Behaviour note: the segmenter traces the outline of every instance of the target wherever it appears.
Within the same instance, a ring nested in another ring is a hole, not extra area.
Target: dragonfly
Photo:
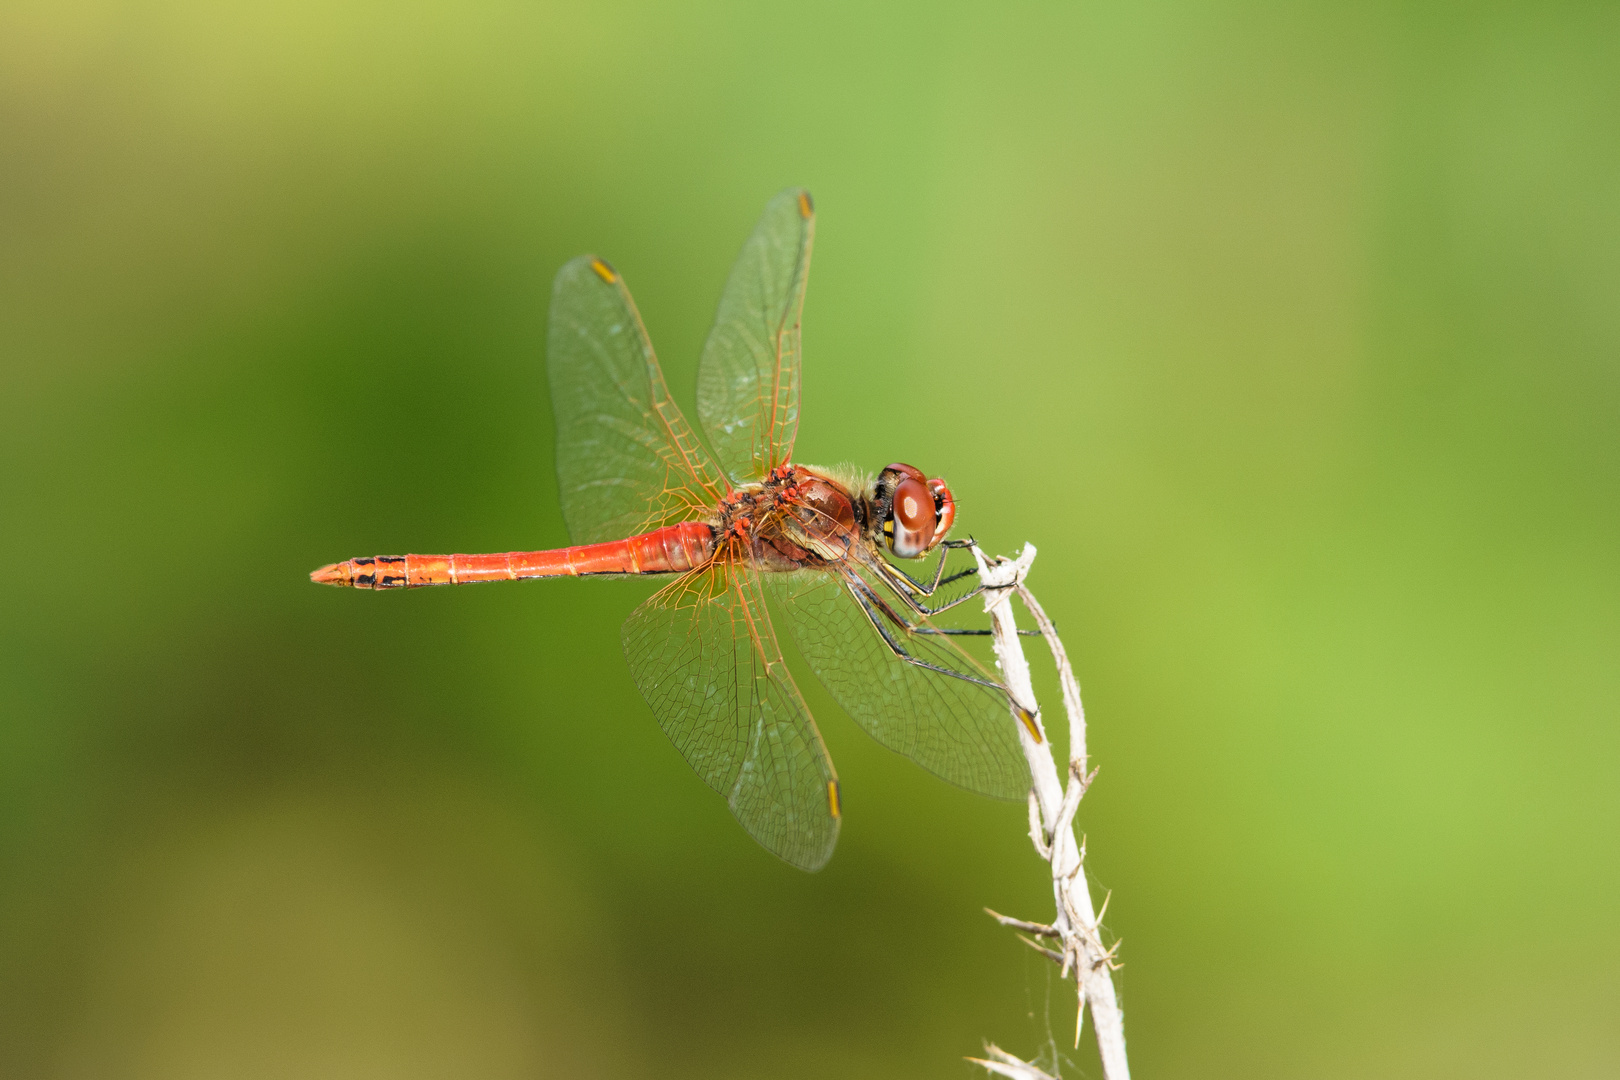
[[[770,200],[729,275],[697,372],[697,410],[706,446],[670,395],[650,340],[621,273],[593,254],[573,259],[556,276],[550,308],[547,366],[556,423],[556,465],[563,513],[574,547],[527,552],[362,557],[324,566],[310,574],[315,583],[374,590],[554,577],[659,576],[672,579],[628,616],[620,638],[635,683],[674,746],[761,845],[795,867],[819,870],[833,854],[842,818],[842,791],[825,743],[784,658],[779,626],[833,698],[870,736],[953,784],[994,797],[1021,800],[1031,788],[1017,724],[1039,743],[1040,724],[956,638],[989,631],[940,626],[934,616],[981,593],[976,584],[947,600],[943,587],[977,572],[945,573],[947,552],[972,543],[950,539],[957,505],[946,482],[898,462],[870,475],[850,467],[826,468],[792,462],[801,397],[801,321],[816,221],[810,193],[790,188]],[[937,552],[933,572],[908,573],[895,562],[922,560]]]

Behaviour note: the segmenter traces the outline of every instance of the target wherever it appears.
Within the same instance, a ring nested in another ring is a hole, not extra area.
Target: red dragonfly
[[[712,457],[671,399],[646,331],[620,273],[598,257],[584,255],[563,266],[554,283],[548,339],[548,373],[556,417],[558,471],[563,511],[575,546],[555,550],[474,555],[411,555],[353,559],[314,570],[313,581],[368,590],[581,575],[672,575],[674,580],[639,607],[622,627],[622,643],[636,683],[666,734],[699,775],[722,795],[743,827],[766,848],[796,867],[818,870],[833,853],[842,812],[839,782],[818,730],[784,661],[776,630],[778,611],[800,653],[841,706],[878,741],[961,787],[1001,798],[1022,799],[1031,784],[1013,716],[1039,741],[1035,720],[1013,704],[1005,688],[950,637],[978,631],[936,627],[930,617],[978,593],[977,587],[934,607],[929,602],[943,585],[975,572],[944,576],[946,550],[971,543],[946,540],[956,513],[949,486],[907,464],[890,464],[874,477],[791,462],[800,402],[801,315],[815,227],[809,192],[790,188],[770,201],[729,276],[698,372],[698,412]],[[938,550],[933,574],[914,578],[886,558],[917,559]]]

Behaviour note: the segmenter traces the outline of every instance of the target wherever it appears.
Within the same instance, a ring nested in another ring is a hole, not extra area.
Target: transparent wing
[[[800,323],[814,232],[814,212],[808,191],[788,189],[772,198],[731,270],[713,327],[702,352],[698,378],[698,414],[708,440],[731,479],[740,483],[759,479],[773,467],[789,461],[797,429],[800,394]]]
[[[554,285],[548,337],[548,372],[557,428],[557,467],[564,516],[574,543],[592,543],[635,535],[663,525],[702,516],[726,493],[728,486],[669,394],[649,339],[621,276],[599,258],[581,255],[560,269]]]
[[[663,730],[703,780],[722,794],[740,823],[760,844],[794,866],[813,872],[831,857],[839,829],[836,775],[811,716],[785,666],[769,618],[757,574],[752,569],[717,563],[679,578],[639,607],[624,625],[621,637],[634,678]]]
[[[931,772],[961,787],[998,798],[1022,799],[1032,783],[1005,692],[904,662],[886,643],[842,577],[829,571],[772,575],[771,587],[786,612],[788,632],[812,669],[841,706],[878,742],[908,757]],[[937,666],[994,681],[982,666],[944,636],[908,632],[877,612],[878,617],[908,654]],[[908,610],[904,616],[914,624],[928,625]]]

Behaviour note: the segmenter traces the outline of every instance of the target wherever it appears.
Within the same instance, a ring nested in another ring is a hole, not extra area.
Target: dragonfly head
[[[875,488],[875,507],[887,548],[900,558],[919,558],[943,541],[954,523],[955,503],[948,486],[939,478],[930,479],[912,465],[895,463],[886,467],[879,475]]]

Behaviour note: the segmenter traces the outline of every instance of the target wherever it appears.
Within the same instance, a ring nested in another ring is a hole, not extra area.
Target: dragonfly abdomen
[[[324,566],[310,575],[318,583],[372,590],[565,576],[663,574],[683,572],[703,563],[712,555],[715,544],[713,528],[704,522],[686,522],[617,541],[540,551],[483,554],[419,555],[364,557]]]

